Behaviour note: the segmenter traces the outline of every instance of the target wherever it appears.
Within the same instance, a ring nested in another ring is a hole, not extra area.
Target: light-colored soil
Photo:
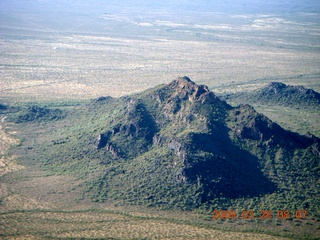
[[[13,132],[10,132],[10,129],[4,127],[5,123],[5,118],[4,116],[1,120],[0,125],[0,177],[5,174],[9,172],[17,171],[23,169],[24,167],[16,162],[16,156],[12,155],[7,155],[7,152],[10,147],[19,143],[19,141],[15,136],[14,138]]]
[[[0,93],[7,101],[44,101],[69,99],[88,99],[106,95],[121,96],[144,90],[162,83],[167,83],[179,76],[188,76],[198,83],[205,84],[222,92],[229,91],[230,84],[241,84],[260,79],[262,83],[270,81],[283,81],[290,83],[301,75],[300,82],[309,86],[319,83],[319,75],[308,81],[304,77],[319,73],[319,42],[316,37],[320,32],[319,27],[305,20],[298,14],[294,20],[271,16],[250,15],[246,16],[224,16],[226,24],[189,24],[171,21],[163,21],[155,16],[147,22],[136,22],[135,16],[111,16],[94,20],[93,24],[114,24],[111,32],[101,32],[101,30],[78,32],[62,32],[55,26],[47,26],[46,22],[38,23],[39,19],[30,19],[23,24],[37,35],[30,37],[28,31],[19,31],[8,22],[3,22],[3,31],[7,32],[7,38],[0,38],[3,53],[0,60],[1,81]],[[132,28],[134,33],[123,32],[124,18],[128,27]],[[319,91],[320,85],[313,86]],[[37,26],[32,21],[37,22]]]

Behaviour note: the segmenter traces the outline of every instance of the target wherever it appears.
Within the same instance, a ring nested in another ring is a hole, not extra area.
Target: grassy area
[[[253,107],[260,112],[264,114],[274,121],[276,122],[285,128],[292,131],[297,132],[301,134],[305,134],[309,132],[320,138],[320,124],[317,120],[320,116],[320,112],[301,108],[302,109],[298,109],[290,107],[279,106],[271,105],[273,106],[267,105],[262,105],[258,104]]]
[[[45,238],[62,239],[81,239],[85,238],[92,239],[213,239],[230,239],[234,238],[245,239],[288,239],[279,236],[284,236],[299,239],[303,238],[310,239],[316,224],[311,219],[298,221],[287,220],[276,220],[276,216],[272,221],[262,220],[246,220],[242,219],[230,220],[213,220],[212,215],[191,211],[181,211],[177,210],[165,211],[153,208],[148,208],[141,206],[115,206],[112,202],[96,203],[79,199],[79,189],[74,187],[81,183],[73,177],[63,176],[48,176],[46,172],[34,168],[8,174],[2,177],[0,196],[1,201],[0,208],[0,237],[8,239],[41,239]]]
[[[110,210],[102,210],[96,211],[92,210],[80,211],[48,211],[44,210],[40,211],[34,211],[10,212],[1,215],[1,220],[5,219],[4,223],[1,227],[3,237],[21,239],[25,237],[64,239],[85,239],[145,239],[232,239],[236,238],[241,239],[284,239],[280,237],[270,236],[259,233],[244,233],[216,230],[201,223],[191,222],[184,220],[166,218],[144,214],[121,212]]]
[[[286,237],[294,239],[311,239],[319,229],[315,230],[317,223],[310,219],[297,221],[292,219],[279,221],[275,215],[272,220],[260,220],[258,215],[256,220],[237,219],[233,220],[212,220],[212,214],[206,214],[193,211],[181,211],[177,210],[165,211],[153,208],[148,208],[141,206],[115,206],[112,202],[100,203],[95,203],[85,200],[78,199],[79,189],[74,187],[80,183],[73,177],[63,176],[49,176],[44,172],[34,168],[2,176],[2,181],[0,195],[1,202],[0,207],[0,236],[9,239],[41,239],[45,238],[62,239],[81,239],[85,238],[92,239],[212,239],[287,239]]]

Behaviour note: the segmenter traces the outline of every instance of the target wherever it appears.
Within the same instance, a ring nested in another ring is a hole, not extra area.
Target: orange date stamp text
[[[275,214],[273,214],[273,212],[269,210],[261,210],[259,214],[254,212],[253,210],[244,210],[239,214],[234,210],[215,210],[214,209],[212,218],[215,220],[224,219],[238,219],[236,218],[244,219],[248,219],[248,220],[257,218],[263,220],[269,220],[273,218],[274,216],[278,218],[279,219],[291,219],[289,218],[294,217],[297,219],[306,219],[307,214],[307,210],[297,210],[292,216],[291,213],[287,210],[280,210]]]

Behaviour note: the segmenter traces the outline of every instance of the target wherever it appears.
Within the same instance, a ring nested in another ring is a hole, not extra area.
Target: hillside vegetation
[[[309,89],[301,85],[293,86],[278,82],[271,82],[263,87],[253,91],[240,91],[236,93],[223,95],[220,97],[229,103],[235,106],[242,104],[250,104],[256,109],[264,114],[284,127],[293,131],[303,134],[310,132],[320,138],[320,127],[318,119],[320,118],[320,94],[312,89]]]
[[[236,208],[239,212],[249,207],[259,212],[263,207],[272,210],[287,209],[293,212],[299,209],[307,209],[311,217],[319,217],[319,139],[311,134],[304,136],[285,130],[248,105],[233,107],[221,100],[204,85],[197,85],[186,77],[175,80],[167,85],[162,85],[135,95],[120,98],[102,97],[68,112],[65,118],[52,120],[52,112],[48,110],[50,126],[44,121],[40,123],[35,120],[25,123],[25,142],[19,149],[20,154],[47,170],[57,173],[72,173],[80,179],[86,179],[86,195],[91,197],[94,201],[114,201],[121,205],[125,203],[168,208],[190,209],[201,208],[209,210],[220,208]],[[25,116],[24,109],[21,115]]]
[[[12,111],[14,112],[9,116],[9,121],[16,123],[30,122],[34,121],[38,122],[43,121],[49,121],[61,119],[64,117],[65,113],[61,110],[57,108],[54,109],[36,106],[29,106],[31,107],[23,108],[14,108],[16,109]]]
[[[320,111],[320,94],[314,90],[306,88],[303,86],[295,86],[287,85],[283,83],[279,82],[272,82],[267,85],[253,92],[239,92],[234,94],[230,94],[224,97],[224,98],[239,102],[240,103],[250,103],[271,104],[297,108],[305,108],[312,109],[316,111]]]

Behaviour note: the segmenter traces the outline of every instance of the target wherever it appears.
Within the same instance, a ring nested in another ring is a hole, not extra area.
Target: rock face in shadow
[[[129,98],[126,102],[125,108],[126,112],[125,116],[112,128],[104,133],[100,133],[97,140],[97,149],[104,149],[109,152],[115,157],[122,158],[129,158],[136,157],[140,154],[144,152],[152,146],[154,136],[157,131],[157,127],[155,122],[153,118],[146,108],[142,101],[138,99],[133,99]],[[127,151],[127,148],[132,149],[131,151]]]
[[[274,146],[278,145],[289,146],[292,148],[306,148],[315,144],[319,142],[318,138],[309,133],[303,136],[297,133],[291,132],[284,129],[280,127],[277,123],[273,122],[265,116],[255,111],[254,108],[249,105],[241,105],[235,108],[231,112],[232,120],[235,124],[232,130],[238,138],[243,140],[248,139],[265,142],[269,144],[267,145],[273,144]]]

